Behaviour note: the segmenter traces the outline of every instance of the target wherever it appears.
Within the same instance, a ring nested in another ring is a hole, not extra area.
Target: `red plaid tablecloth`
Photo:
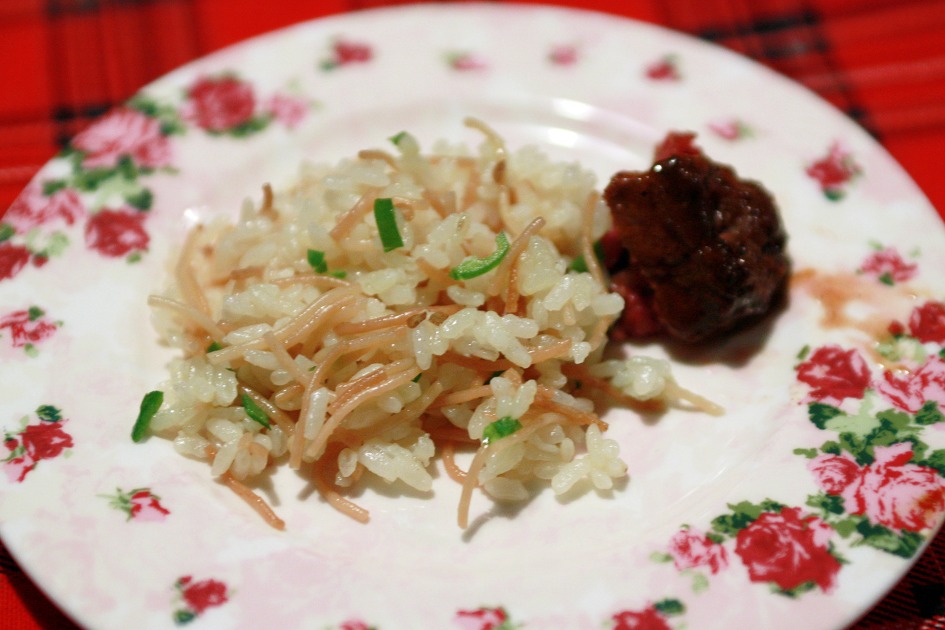
[[[285,0],[0,0],[0,216],[37,169],[80,129],[150,81],[188,61],[245,38],[300,21],[336,13],[399,4],[397,0]],[[945,177],[940,176],[945,138],[945,1],[929,0],[580,0],[543,3],[598,10],[665,25],[726,46],[760,61],[816,91],[871,132],[908,171],[945,217]],[[895,590],[854,627],[858,630],[882,628],[945,628],[945,536],[943,532]],[[0,628],[23,629],[74,627],[26,577],[0,543]]]

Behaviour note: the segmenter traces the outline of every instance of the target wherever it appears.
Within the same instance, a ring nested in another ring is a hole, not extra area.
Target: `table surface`
[[[184,63],[245,38],[305,20],[339,13],[404,3],[393,0],[290,0],[262,3],[255,0],[1,0],[0,9],[0,85],[6,86],[0,104],[0,216],[37,170],[77,132],[150,81]],[[864,127],[897,159],[945,218],[945,178],[940,177],[941,149],[945,142],[945,3],[940,0],[683,0],[584,0],[569,2],[541,2],[607,12],[667,26],[725,46],[761,62],[812,89]],[[857,630],[881,628],[945,628],[945,532],[937,536],[912,570],[890,594],[853,627]],[[0,542],[0,627],[18,629],[74,627],[21,571]]]

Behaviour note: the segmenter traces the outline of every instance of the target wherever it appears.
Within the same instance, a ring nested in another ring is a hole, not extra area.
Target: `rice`
[[[464,485],[458,520],[465,527],[471,491],[477,487],[499,501],[522,501],[549,485],[557,495],[582,487],[608,491],[628,470],[595,411],[595,396],[670,402],[679,390],[665,361],[641,356],[604,360],[605,331],[621,312],[624,301],[606,288],[600,270],[577,271],[573,262],[610,228],[609,213],[596,192],[594,175],[574,163],[555,163],[534,146],[509,151],[496,133],[479,121],[468,121],[484,135],[476,150],[440,142],[432,154],[424,154],[417,139],[404,132],[392,138],[395,152],[370,150],[334,165],[302,166],[295,186],[272,194],[267,185],[262,204],[246,201],[235,224],[217,222],[194,230],[175,265],[174,284],[151,300],[154,323],[165,342],[182,350],[163,386],[166,402],[152,421],[152,431],[172,439],[180,454],[209,461],[211,471],[266,515],[270,513],[243,485],[274,466],[288,466],[308,473],[328,503],[362,521],[367,514],[341,495],[366,475],[424,492],[432,492],[434,463],[443,450],[465,449],[475,452],[469,471],[453,470]],[[390,248],[379,227],[376,199],[391,200],[398,244]]]

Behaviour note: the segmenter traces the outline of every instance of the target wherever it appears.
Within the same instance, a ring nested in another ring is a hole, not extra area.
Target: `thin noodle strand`
[[[343,213],[329,233],[332,239],[337,242],[348,234],[358,222],[362,220],[373,208],[374,199],[376,198],[376,191],[372,191],[362,195],[349,210]]]
[[[331,314],[333,310],[347,304],[356,298],[353,288],[339,288],[330,290],[313,302],[294,317],[280,329],[273,331],[274,336],[284,343],[289,344],[293,336],[302,334],[311,327],[313,322],[317,325],[323,317]],[[246,351],[254,349],[263,349],[267,346],[265,340],[261,337],[240,344],[236,344],[208,354],[210,362],[218,365],[243,356]]]
[[[408,404],[399,412],[362,431],[361,436],[362,443],[368,439],[396,426],[405,425],[422,416],[444,388],[439,382],[435,382],[417,399]]]
[[[457,520],[458,524],[461,529],[466,529],[468,525],[469,513],[473,489],[478,486],[478,475],[485,463],[488,444],[483,444],[477,451],[466,474],[462,487],[461,495],[457,509]]]
[[[388,152],[376,149],[368,149],[357,152],[358,158],[362,160],[378,160],[386,162],[393,170],[398,170],[398,167],[395,156]]]
[[[278,530],[285,530],[285,523],[282,519],[278,517],[266,501],[246,486],[234,478],[228,473],[226,473],[218,479],[238,496],[242,499],[262,517],[266,523]]]
[[[336,409],[326,421],[318,435],[309,445],[305,453],[306,457],[317,458],[322,454],[332,433],[353,410],[366,401],[392,390],[410,381],[420,372],[419,368],[413,367],[393,375],[381,383],[364,389],[351,396],[342,407]]]
[[[598,192],[591,192],[582,211],[581,250],[588,271],[601,288],[606,289],[604,274],[593,246],[592,239],[594,211],[596,207],[599,197]]]
[[[673,381],[669,380],[666,384],[666,394],[675,399],[682,400],[691,404],[699,410],[711,415],[720,416],[725,413],[724,408],[704,397],[682,387]]]
[[[163,296],[151,295],[148,299],[148,304],[153,307],[167,308],[173,310],[186,317],[193,323],[208,333],[214,341],[221,342],[227,333],[219,326],[207,315],[201,311],[191,306]]]
[[[315,474],[313,478],[314,485],[319,493],[331,507],[345,515],[361,523],[368,523],[370,518],[369,511],[356,504],[342,496],[324,479],[319,475]]]
[[[199,284],[193,269],[192,258],[194,257],[197,240],[203,235],[204,230],[203,226],[198,224],[186,237],[180,256],[175,269],[175,279],[184,301],[209,317],[211,313],[208,301]]]
[[[497,273],[490,294],[495,295],[502,293],[507,307],[511,299],[511,295],[514,290],[514,300],[517,301],[518,292],[517,283],[514,289],[511,285],[511,269],[517,265],[518,259],[527,245],[530,238],[539,232],[545,224],[545,220],[541,217],[537,217],[525,228],[511,244],[505,259]]]
[[[491,396],[493,392],[491,385],[487,384],[451,392],[435,401],[433,406],[437,408],[447,406],[456,405]]]
[[[455,461],[455,447],[453,441],[445,441],[440,450],[445,470],[448,476],[455,481],[464,485],[467,478],[467,473],[458,466]]]
[[[419,307],[407,310],[402,312],[378,317],[358,322],[343,322],[334,328],[335,333],[341,335],[349,335],[362,333],[403,324],[407,322],[416,315],[426,316],[429,312],[439,312],[451,314],[463,309],[462,305],[444,305],[442,306]]]
[[[264,333],[262,337],[265,341],[283,369],[291,374],[294,380],[300,384],[305,385],[308,380],[308,376],[291,356],[283,343],[277,339],[273,333],[271,331]]]
[[[280,287],[290,286],[298,284],[306,284],[322,288],[327,288],[350,287],[351,283],[345,280],[331,276],[315,274],[307,275],[298,275],[287,278],[283,278],[272,280],[271,283]]]
[[[323,356],[315,355],[314,359],[317,365],[316,369],[312,373],[308,382],[308,388],[318,387],[326,381],[332,366],[342,355],[366,349],[373,349],[388,343],[394,343],[402,337],[401,331],[396,330],[384,330],[347,340],[330,347]]]

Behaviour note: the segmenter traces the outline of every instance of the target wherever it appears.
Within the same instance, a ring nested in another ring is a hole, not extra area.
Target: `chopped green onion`
[[[131,435],[132,441],[136,443],[142,440],[147,432],[151,421],[163,403],[164,394],[160,391],[151,391],[144,396],[141,403],[139,413],[132,430]]]
[[[416,383],[419,382],[423,374],[422,372],[420,373],[418,373],[412,380],[412,382]]]
[[[337,278],[342,279],[346,277],[347,273],[346,271],[340,270],[329,271],[324,252],[318,250],[308,249],[307,252],[307,260],[309,264],[316,273],[325,274]]]
[[[318,273],[323,273],[327,272],[328,268],[325,258],[324,252],[311,249],[307,249],[307,260],[310,266]]]
[[[399,144],[403,139],[409,135],[407,131],[402,131],[389,138],[390,142],[394,144],[395,146]]]
[[[244,393],[241,397],[242,405],[248,417],[266,428],[271,428],[269,418],[265,412],[253,401],[251,397]]]
[[[497,250],[487,257],[483,258],[468,258],[455,267],[450,272],[450,276],[457,280],[467,280],[484,274],[490,271],[499,265],[509,250],[509,242],[504,232],[500,232],[496,237]]]
[[[222,349],[224,347],[219,343],[215,341],[214,341],[206,348],[206,352],[209,353],[217,351]]]
[[[483,431],[483,441],[489,443],[512,434],[522,428],[520,421],[509,416],[505,416],[493,422],[485,427]]]
[[[385,253],[404,246],[404,244],[396,222],[396,217],[394,211],[394,205],[391,198],[380,198],[375,200],[374,205],[374,214],[383,248]]]

